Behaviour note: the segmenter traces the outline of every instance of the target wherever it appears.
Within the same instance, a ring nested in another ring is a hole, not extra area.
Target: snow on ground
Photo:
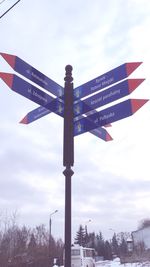
[[[96,267],[150,267],[150,262],[134,263],[130,263],[120,264],[120,261],[119,260],[115,260],[113,261],[102,261],[96,262]]]
[[[120,260],[118,259],[116,259],[112,261],[107,260],[103,261],[100,261],[96,262],[95,267],[150,267],[150,261],[137,263],[130,263],[120,264]],[[56,265],[52,267],[57,267],[59,266],[56,266]],[[64,267],[65,266],[60,266],[60,267]]]

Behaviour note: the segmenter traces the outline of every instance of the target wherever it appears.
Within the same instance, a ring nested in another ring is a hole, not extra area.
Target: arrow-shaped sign
[[[21,119],[20,123],[25,124],[29,124],[41,118],[46,115],[50,114],[51,112],[50,110],[42,106],[39,107],[27,113],[23,119]]]
[[[4,53],[0,53],[0,54],[6,61],[14,70],[22,75],[27,78],[36,83],[42,87],[55,95],[59,97],[63,95],[64,93],[64,88],[59,85],[55,82],[33,67],[23,60],[16,56]],[[51,104],[44,112],[43,109],[43,104],[41,108],[34,110],[32,115],[30,112],[29,116],[31,120],[29,121],[31,122],[34,120],[50,113],[50,111],[53,111],[57,114],[62,115],[64,110],[63,104],[59,102],[60,98],[58,101],[58,104],[56,99],[54,103],[53,102],[53,106],[55,102],[56,107],[57,105],[57,110],[54,111],[53,108],[51,108]],[[6,79],[8,80],[9,78],[10,77],[6,77]],[[28,86],[31,87],[31,85]],[[53,100],[52,98],[51,101]],[[48,111],[49,109],[49,113]]]
[[[74,95],[76,99],[80,99],[86,96],[94,93],[100,90],[128,77],[142,62],[134,62],[130,63],[125,63],[122,65],[100,76],[78,87],[74,89]]]
[[[74,113],[75,117],[88,112],[92,110],[114,101],[130,94],[145,80],[143,79],[128,79],[101,92],[84,100],[80,101],[80,99],[77,104],[74,104]],[[50,108],[48,109],[42,106],[37,108],[30,112],[22,119],[21,123],[23,123],[27,124],[32,122],[50,113]],[[62,113],[63,109],[63,104],[58,101],[57,108],[59,112],[59,114],[64,114]]]
[[[64,93],[64,88],[45,75],[27,63],[17,56],[4,53],[0,53],[0,54],[13,69],[20,74],[37,84],[51,93],[58,97],[61,97]]]
[[[6,73],[2,73],[1,71],[0,75],[0,79],[1,77],[5,83],[14,91],[19,94],[44,107],[45,109],[45,107],[51,111],[63,117],[64,111],[64,104],[59,101],[58,98],[55,98],[55,99],[41,90],[14,74]]]
[[[105,141],[112,141],[113,139],[110,135],[106,130],[107,129],[101,128],[103,127],[99,127],[90,131],[89,132],[94,135]]]
[[[25,124],[29,124],[34,121],[50,113],[50,112],[52,112],[47,109],[43,107],[38,107],[38,108],[28,113],[20,122],[20,123]],[[109,141],[113,140],[109,133],[104,128],[100,127],[97,128],[97,125],[95,125],[96,129],[90,131],[90,133],[96,136],[105,141]],[[79,117],[83,118],[85,117],[81,116]]]
[[[92,94],[119,81],[128,77],[142,62],[131,62],[129,63],[125,63],[116,68],[115,68],[108,72],[74,89],[74,95],[76,99],[79,99],[84,97],[90,94]],[[0,54],[13,69],[20,74],[29,79],[50,92],[56,96],[60,97],[64,95],[64,88],[42,73],[24,61],[20,58],[14,55],[4,53],[0,53]]]
[[[113,86],[86,99],[78,102],[77,104],[74,104],[74,112],[75,116],[80,116],[78,115],[83,114],[107,104],[119,99],[132,93],[144,80],[145,79],[127,79],[129,80],[125,80]]]
[[[100,76],[92,80],[91,81],[76,88],[74,91],[75,98],[79,98],[87,95],[102,89],[109,86],[109,85],[114,83],[129,76],[142,62],[134,62],[132,63],[126,63]],[[0,53],[1,55],[13,69],[25,77],[36,83],[58,97],[62,96],[64,93],[64,88],[59,85],[55,82],[33,67],[18,57],[16,56],[4,53]],[[33,116],[30,115],[32,121],[45,115],[49,113],[48,110],[53,111],[58,115],[62,115],[63,111],[63,104],[56,100],[54,101],[53,106],[57,106],[58,112],[52,108],[50,103],[48,108],[44,110],[40,108],[40,114],[38,111],[37,114],[33,110]],[[91,110],[87,104],[88,100],[84,103],[81,102],[76,105],[75,104],[74,113],[77,116],[85,112]],[[89,101],[94,104],[94,99]],[[83,106],[83,112],[80,111],[81,108],[81,111]],[[83,86],[82,92],[80,91]],[[92,105],[92,109],[95,107]],[[51,100],[50,102],[52,102],[52,98]]]
[[[97,127],[103,126],[109,123],[113,123],[114,122],[130,116],[132,115],[145,104],[145,103],[150,100],[140,99],[130,99],[125,101],[105,109],[97,113],[95,113],[79,120],[74,124],[74,135],[76,136],[96,128],[95,125],[96,123]]]
[[[42,111],[45,115],[51,112],[54,112],[62,117],[63,117],[64,113],[64,104],[57,99],[59,98],[54,98],[47,94],[42,91],[36,87],[32,85],[26,81],[21,79],[21,78],[14,74],[6,73],[0,73],[0,78],[2,78],[5,83],[14,91],[36,103],[44,107],[39,107],[38,110],[40,110],[40,115]],[[111,137],[105,129],[101,128],[97,130],[95,135],[106,141],[109,141],[113,139]],[[28,120],[37,119],[37,110],[31,112],[33,113],[25,117],[24,118],[21,122],[22,123],[28,123]],[[94,134],[94,130],[92,133]]]

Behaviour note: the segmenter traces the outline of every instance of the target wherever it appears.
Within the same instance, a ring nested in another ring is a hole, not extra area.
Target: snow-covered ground
[[[136,262],[138,263],[130,263],[120,264],[120,260],[117,260],[117,259],[113,261],[102,261],[96,262],[96,265],[94,266],[99,267],[150,267],[150,261],[140,263]],[[54,267],[58,267],[59,266],[54,265],[56,266],[52,266]],[[65,266],[61,266],[59,267],[64,267]]]
[[[102,261],[96,262],[96,267],[150,267],[150,262],[134,263],[130,263],[120,264],[120,261],[115,260],[113,261]]]

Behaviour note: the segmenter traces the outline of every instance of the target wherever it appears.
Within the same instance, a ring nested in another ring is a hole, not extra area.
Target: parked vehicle
[[[92,248],[87,248],[80,246],[74,245],[76,246],[72,246],[71,251],[71,267],[95,267],[95,260],[94,258],[95,254],[95,250]]]

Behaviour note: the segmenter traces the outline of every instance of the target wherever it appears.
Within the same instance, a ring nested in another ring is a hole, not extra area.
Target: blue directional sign
[[[34,82],[43,88],[47,90],[53,94],[58,97],[61,97],[64,93],[64,88],[42,73],[24,61],[18,57],[17,56],[4,53],[0,53],[0,54],[14,70],[25,77]]]
[[[80,99],[90,94],[92,94],[119,81],[128,77],[141,63],[142,62],[134,62],[130,63],[126,63],[104,74],[82,85],[74,89],[74,96],[76,99]]]
[[[74,104],[74,114],[75,116],[79,116],[81,114],[86,113],[92,110],[100,107],[107,104],[119,99],[132,93],[132,91],[136,89],[144,80],[145,79],[127,79],[129,80],[125,80],[107,89],[81,101],[79,99],[78,103]]]
[[[88,117],[83,118],[74,123],[74,136],[79,135],[86,132],[91,131],[91,130],[96,128],[95,125],[97,125],[97,127],[103,126],[109,123],[111,123],[122,119],[128,117],[132,115],[148,101],[149,100],[139,99],[130,99],[110,107],[99,112],[88,116]]]
[[[40,118],[42,118],[42,117],[51,113],[51,111],[42,106],[41,106],[37,108],[28,113],[23,119],[21,119],[20,123],[27,124],[28,124],[37,120]]]
[[[102,111],[98,112],[95,109],[99,107],[112,102],[125,96],[130,94],[144,79],[129,79],[110,87],[110,85],[128,77],[142,62],[135,62],[131,63],[126,63],[94,79],[74,89],[74,95],[75,99],[74,106],[74,116],[76,120],[74,118],[74,136],[78,135],[87,131],[89,131],[95,135],[107,141],[112,139],[105,129],[100,127],[129,116],[133,114],[133,110],[135,106],[139,108],[148,100],[131,100],[125,101]],[[13,69],[25,77],[29,79],[58,97],[59,98],[54,98],[39,89],[16,75],[5,73],[0,73],[0,77],[4,80],[9,87],[16,92],[42,106],[29,113],[21,121],[21,123],[29,123],[50,113],[50,112],[54,112],[64,118],[64,104],[63,99],[64,89],[59,85],[21,59],[16,56],[3,53],[0,53],[3,57]],[[108,86],[106,90],[92,96],[81,101],[80,99],[90,94],[93,94]],[[81,116],[86,112],[87,117]]]
[[[78,118],[81,114],[88,113],[89,111],[93,111],[95,112],[93,113],[98,112],[93,110],[97,108],[114,101],[125,96],[130,94],[132,91],[136,89],[138,85],[144,81],[144,79],[129,79],[120,83],[109,88],[108,89],[86,99],[81,101],[79,99],[78,103],[74,104],[74,117],[78,116]],[[56,110],[54,110],[51,106],[50,102],[47,107],[47,108],[42,106],[35,109],[27,114],[21,121],[22,122],[30,123],[46,115],[50,114],[51,110],[52,111],[58,114],[63,114],[64,109],[64,105],[57,99],[55,99],[55,104]],[[51,101],[54,101],[54,98],[51,97]]]
[[[50,112],[54,112],[62,117],[64,117],[64,103],[60,102],[61,100],[59,102],[58,98],[54,98],[47,94],[42,91],[36,87],[32,85],[26,81],[21,79],[21,78],[16,75],[8,73],[0,73],[0,78],[2,78],[5,83],[14,91],[36,103],[41,105],[41,107],[39,107],[31,112],[30,112],[19,122],[26,124],[30,123],[35,120],[50,113]],[[99,128],[101,129],[97,129],[97,131],[93,131],[92,134],[94,134],[98,137],[106,141],[109,141],[113,139],[111,137],[105,129]]]
[[[36,87],[32,85],[26,81],[22,79],[18,76],[14,74],[6,73],[0,73],[0,78],[2,78],[7,85],[14,91],[19,94],[25,97],[51,111],[54,112],[63,117],[64,113],[64,104],[57,99],[59,98],[54,98],[44,92]]]
[[[130,63],[125,63],[122,65],[102,75],[101,75],[94,79],[74,89],[74,97],[77,99],[84,97],[90,94],[92,94],[106,87],[110,86],[110,85],[128,77],[142,62],[134,62]],[[56,96],[61,97],[64,95],[64,88],[42,73],[17,56],[4,53],[0,53],[0,54],[14,70],[37,84],[50,92]]]
[[[20,123],[27,124],[29,124],[41,118],[46,115],[50,114],[51,112],[50,110],[42,106],[39,107],[27,113],[23,119],[21,119]]]
[[[92,134],[105,141],[112,141],[113,139],[110,135],[106,130],[107,129],[101,128],[103,127],[99,127],[97,128],[90,131],[88,131]]]
[[[20,122],[20,123],[25,124],[29,124],[38,119],[50,113],[51,113],[51,111],[41,106],[32,111],[27,114]],[[90,131],[90,133],[105,141],[111,141],[112,139],[112,138],[108,132],[107,131],[107,130],[101,127],[95,129]],[[82,116],[80,116],[80,118],[85,118]],[[97,126],[96,124],[95,128]]]

